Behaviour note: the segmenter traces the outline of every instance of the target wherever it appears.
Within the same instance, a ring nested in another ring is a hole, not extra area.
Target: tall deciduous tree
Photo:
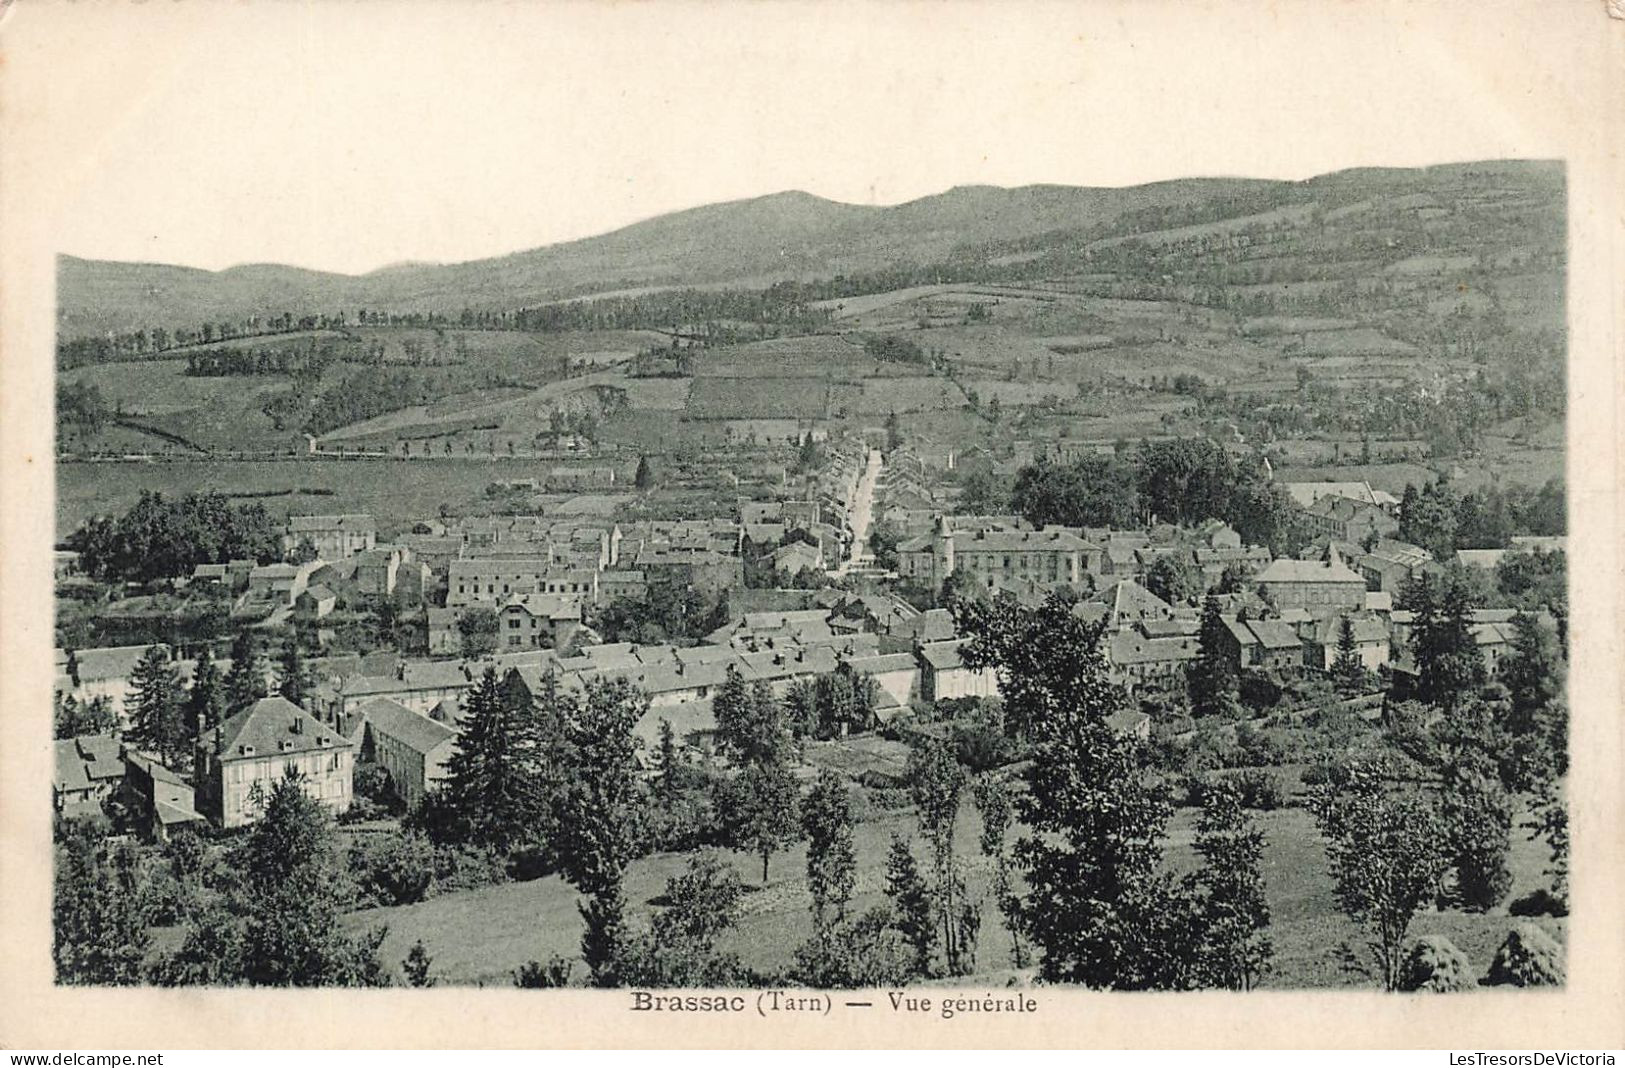
[[[1315,818],[1325,841],[1340,908],[1367,931],[1369,951],[1385,990],[1399,989],[1407,932],[1416,913],[1434,900],[1446,865],[1446,842],[1436,811],[1421,797],[1398,795],[1380,765],[1353,765],[1346,783],[1323,786],[1311,800]]]
[[[942,932],[946,963],[950,974],[962,975],[961,909],[964,903],[957,900],[961,881],[955,861],[954,836],[962,792],[966,782],[966,773],[948,746],[938,739],[929,738],[912,749],[908,771],[911,795],[917,808],[921,831],[931,845],[935,901]]]
[[[787,761],[781,758],[750,764],[737,775],[726,792],[726,816],[735,846],[759,856],[762,863],[762,883],[768,883],[770,856],[793,843],[800,834],[797,787]]]
[[[973,797],[982,825],[979,841],[981,851],[993,864],[993,891],[996,903],[1012,940],[1012,964],[1017,968],[1026,968],[1027,954],[1022,935],[1019,897],[1015,893],[1010,854],[1006,841],[1014,816],[1013,805],[1008,788],[1004,782],[990,774],[983,774],[976,779],[973,786]]]
[[[1268,970],[1274,949],[1266,933],[1270,920],[1261,868],[1265,839],[1240,802],[1239,792],[1232,783],[1218,782],[1205,789],[1195,845],[1204,862],[1196,877],[1202,894],[1200,917],[1201,940],[1197,960],[1198,984],[1237,990],[1251,990]]]
[[[1035,744],[1027,789],[1017,806],[1031,832],[1014,849],[1028,889],[1021,906],[1024,925],[1040,952],[1040,972],[1046,980],[1117,989],[1176,989],[1190,984],[1190,905],[1171,877],[1159,870],[1170,807],[1147,777],[1140,741],[1110,730],[1105,719],[1123,705],[1122,692],[1109,681],[1099,646],[1101,627],[1076,618],[1066,597],[1054,595],[1037,609],[1004,603],[997,611],[961,610],[960,625],[973,638],[964,655],[968,665],[998,670],[1008,720]]]
[[[243,903],[246,914],[242,947],[243,979],[254,985],[289,986],[388,986],[389,975],[377,951],[387,930],[382,927],[355,937],[345,934],[339,919],[344,903],[341,894],[344,873],[329,812],[306,794],[299,774],[291,770],[270,790],[263,817],[255,824],[236,861],[243,878]]]
[[[99,834],[89,826],[71,827],[56,856],[53,913],[53,957],[58,983],[78,985],[134,985],[142,980],[142,963],[149,940],[147,919],[140,910],[135,857],[127,846],[104,855]]]
[[[901,836],[894,833],[888,853],[885,887],[895,914],[894,925],[914,950],[914,972],[918,977],[931,975],[933,953],[937,938],[937,929],[930,894],[908,842]]]
[[[807,872],[815,929],[844,921],[856,881],[856,858],[853,834],[853,820],[846,785],[839,775],[827,769],[822,771],[801,806],[802,828],[808,842]]]

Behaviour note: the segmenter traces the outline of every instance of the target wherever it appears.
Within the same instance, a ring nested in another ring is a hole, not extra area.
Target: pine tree
[[[1425,702],[1449,710],[1484,683],[1485,667],[1472,630],[1471,619],[1472,608],[1465,578],[1458,574],[1450,576],[1439,586],[1427,575],[1409,589],[1414,615],[1411,639],[1418,671],[1418,697]]]
[[[473,841],[505,851],[534,836],[538,824],[547,818],[536,712],[527,692],[505,686],[488,667],[482,677],[467,693],[454,750],[448,761],[444,803],[454,814],[455,825]]]
[[[1516,734],[1527,734],[1535,729],[1540,712],[1553,705],[1564,692],[1564,665],[1554,633],[1541,624],[1535,616],[1521,610],[1513,619],[1514,635],[1511,652],[1501,662],[1500,677],[1507,688],[1511,703],[1511,714],[1508,728]]]
[[[1187,687],[1194,714],[1198,716],[1233,716],[1239,708],[1237,668],[1228,651],[1233,640],[1222,618],[1217,597],[1211,594],[1205,599],[1198,639],[1198,654],[1187,675]]]
[[[1340,691],[1349,694],[1360,693],[1365,687],[1367,672],[1359,654],[1352,620],[1347,615],[1340,620],[1336,660],[1332,666],[1332,674]]]
[[[660,722],[659,737],[659,763],[660,773],[657,782],[657,790],[662,801],[668,804],[676,799],[681,790],[681,755],[677,746],[674,730],[669,719],[662,718]]]
[[[644,456],[640,456],[634,479],[635,487],[640,490],[648,490],[653,488],[655,480],[653,470],[648,458],[645,454]]]
[[[226,695],[223,681],[211,648],[205,645],[197,658],[185,709],[185,724],[188,736],[195,739],[218,725],[224,717]]]
[[[567,710],[566,727],[571,777],[565,847],[561,852],[565,878],[586,897],[579,905],[586,927],[582,942],[583,956],[596,986],[617,986],[616,959],[625,936],[623,874],[634,853],[641,800],[636,776],[634,727],[648,708],[648,700],[623,679],[588,681],[583,699]]]
[[[895,925],[915,951],[915,975],[922,977],[930,975],[937,931],[931,897],[908,842],[900,835],[893,834],[888,855],[885,887],[896,917]]]
[[[173,765],[185,747],[185,734],[182,722],[182,691],[177,670],[171,662],[167,646],[153,645],[145,652],[133,671],[130,681],[132,693],[128,703],[131,710],[131,723],[128,738],[135,745],[155,752],[166,765]]]
[[[232,664],[225,677],[225,716],[230,717],[243,711],[268,694],[264,666],[254,632],[244,629],[234,637],[231,653]]]
[[[827,769],[821,772],[814,786],[802,803],[802,829],[808,841],[807,872],[815,928],[821,929],[831,923],[843,922],[856,884],[856,863],[852,817],[846,785],[839,775]]]
[[[298,630],[292,630],[286,639],[279,664],[279,693],[284,698],[303,707],[307,690],[313,684],[301,652]]]

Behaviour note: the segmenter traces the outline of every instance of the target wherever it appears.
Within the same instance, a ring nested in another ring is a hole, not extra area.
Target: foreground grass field
[[[420,938],[434,960],[433,973],[443,985],[510,984],[512,971],[527,961],[558,956],[578,960],[581,927],[574,889],[555,877],[439,896],[419,904],[354,913],[345,921],[355,929],[388,926],[383,958],[399,962]],[[1273,916],[1275,967],[1263,985],[1283,989],[1375,985],[1375,981],[1345,969],[1339,944],[1347,942],[1363,955],[1363,940],[1357,928],[1338,911],[1320,838],[1308,813],[1296,808],[1258,814],[1268,840],[1263,869]],[[789,968],[795,947],[811,935],[804,846],[773,858],[767,885],[761,885],[758,859],[729,853],[748,890],[740,923],[723,944],[751,967],[769,973]],[[1481,976],[1513,921],[1502,914],[1471,914],[1454,911],[1424,913],[1413,923],[1410,938],[1441,933],[1458,945]],[[892,832],[916,837],[916,819],[912,813],[880,813],[856,828],[859,874],[855,909],[884,903],[884,863]],[[684,870],[686,856],[665,853],[635,862],[627,873],[627,893],[635,923],[646,923],[667,878]],[[1010,940],[992,903],[985,902],[976,971],[964,984],[1004,983],[1010,975]],[[1545,884],[1543,848],[1515,830],[1512,860],[1515,898]],[[957,849],[970,868],[968,882],[972,896],[985,895],[989,869],[975,846],[980,822],[967,804],[958,823]],[[1182,810],[1171,824],[1168,862],[1178,871],[1193,867],[1194,810]],[[1536,920],[1561,940],[1564,921]],[[922,868],[930,863],[923,841],[914,846]],[[575,981],[585,975],[578,961]]]

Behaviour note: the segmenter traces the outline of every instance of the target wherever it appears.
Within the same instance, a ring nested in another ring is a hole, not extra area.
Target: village
[[[449,290],[434,300],[176,318],[114,303],[82,262],[64,263],[64,288],[87,329],[59,338],[54,734],[59,976],[72,983],[866,988],[925,980],[1149,989],[1376,986],[1389,991],[1559,984],[1567,915],[1568,525],[1564,467],[1561,180],[1549,167],[1486,164],[1248,187],[1147,188],[1100,215],[1012,209],[993,241],[944,260],[734,288],[654,288],[534,304],[503,290]],[[716,208],[726,216],[800,211],[789,195]],[[985,194],[958,190],[920,210],[949,213]]]

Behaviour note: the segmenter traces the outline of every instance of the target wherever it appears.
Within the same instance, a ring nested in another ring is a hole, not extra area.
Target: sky
[[[896,203],[964,184],[1122,185],[1197,174],[1300,178],[1352,165],[1403,165],[1560,152],[1547,127],[1473,63],[1425,2],[1138,3],[866,4],[381,2],[31,5],[22,0],[0,34],[34,33],[50,47],[9,56],[39,69],[71,55],[76,76],[26,79],[10,94],[23,119],[52,132],[32,159],[51,176],[47,199],[57,251],[97,258],[175,263],[215,269],[248,262],[279,262],[352,274],[403,261],[457,262],[587,236],[675,209],[796,188],[853,203]],[[1470,32],[1503,47],[1541,23],[1512,15],[1479,23]],[[1244,5],[1256,25],[1236,23]]]

